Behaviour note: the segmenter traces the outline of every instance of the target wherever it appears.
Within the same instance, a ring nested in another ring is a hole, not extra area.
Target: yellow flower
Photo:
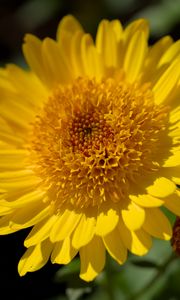
[[[42,41],[31,35],[26,35],[23,51],[31,71],[25,71],[14,65],[9,65],[0,71],[0,137],[1,141],[0,160],[0,212],[2,216],[0,220],[0,234],[9,234],[24,228],[34,226],[23,244],[28,248],[20,261],[18,268],[20,275],[40,269],[51,256],[52,263],[68,264],[79,251],[81,263],[80,277],[87,281],[93,280],[104,267],[106,250],[120,265],[126,261],[128,250],[134,254],[141,256],[147,253],[152,244],[151,236],[167,240],[171,239],[172,229],[168,220],[161,210],[163,206],[180,216],[180,194],[175,184],[180,184],[179,168],[180,162],[180,108],[179,103],[180,81],[180,42],[174,43],[168,35],[151,47],[148,47],[148,25],[146,20],[141,19],[133,22],[123,30],[119,20],[111,21],[103,20],[99,25],[95,42],[83,30],[80,24],[71,16],[66,16],[60,23],[57,32],[57,41],[47,38]]]

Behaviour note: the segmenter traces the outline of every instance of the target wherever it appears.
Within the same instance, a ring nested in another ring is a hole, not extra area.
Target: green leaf
[[[74,259],[71,263],[70,263],[67,265],[59,267],[61,268],[56,272],[55,277],[55,281],[58,282],[63,282],[67,280],[73,275],[73,276],[79,273],[80,267],[80,263],[79,258]]]
[[[72,288],[68,288],[66,291],[67,297],[68,295],[68,300],[76,300],[80,299],[83,295],[91,293],[91,288],[87,287],[83,287],[85,288],[78,288],[74,289]]]
[[[166,215],[169,220],[171,224],[172,225],[173,225],[176,219],[176,218],[175,214],[174,214],[165,207],[161,207],[161,209],[165,215]]]

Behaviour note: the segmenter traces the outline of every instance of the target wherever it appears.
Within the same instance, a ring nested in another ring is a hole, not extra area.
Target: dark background
[[[57,25],[62,17],[69,13],[77,17],[87,32],[95,36],[97,25],[102,18],[112,19],[119,18],[124,26],[132,20],[141,17],[146,17],[150,20],[151,30],[150,43],[154,42],[164,35],[169,34],[177,41],[180,29],[180,0],[174,0],[155,1],[145,0],[118,0],[71,0],[31,0],[27,1],[15,0],[0,0],[0,65],[4,67],[6,63],[15,63],[21,66],[25,65],[21,50],[24,34],[28,32],[36,35],[41,38],[48,36],[55,38]],[[17,270],[17,265],[20,258],[24,252],[23,242],[29,231],[29,229],[10,235],[0,237],[0,299],[11,299],[26,300],[31,299],[38,300],[43,300],[48,299],[53,300],[57,299],[61,300],[65,299],[65,293],[68,283],[63,281],[59,284],[53,279],[60,267],[49,263],[42,269],[33,273],[29,273],[24,277],[19,277]],[[154,299],[170,299],[177,300],[179,291],[169,290],[160,298],[151,298]],[[67,299],[80,299],[70,297]],[[94,289],[93,283],[90,289]],[[86,298],[85,294],[82,299]],[[168,298],[171,294],[172,298]],[[89,285],[84,284],[85,287]]]
[[[152,43],[165,34],[170,34],[176,40],[178,39],[180,28],[180,0],[163,0],[159,1],[155,0],[86,0],[30,0],[26,1],[20,0],[0,0],[0,63],[4,64],[8,62],[22,62],[21,44],[22,44],[25,33],[29,32],[34,34],[41,38],[48,36],[55,38],[56,29],[60,19],[67,14],[72,14],[79,19],[86,31],[90,32],[94,37],[99,21],[103,18],[111,19],[118,18],[125,25],[133,19],[140,17],[146,17],[150,20],[151,30],[150,42]]]

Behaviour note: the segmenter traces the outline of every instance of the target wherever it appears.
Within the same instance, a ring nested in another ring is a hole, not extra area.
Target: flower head
[[[119,21],[103,21],[99,24],[95,43],[90,35],[85,33],[79,23],[71,16],[66,16],[60,23],[57,33],[57,41],[47,38],[42,41],[31,35],[26,35],[23,47],[24,54],[31,71],[24,71],[14,65],[9,65],[0,71],[0,90],[1,100],[0,121],[1,125],[0,134],[1,143],[0,158],[0,234],[8,234],[24,228],[33,226],[24,243],[27,250],[18,265],[20,275],[39,269],[51,258],[52,263],[68,264],[79,251],[81,263],[80,277],[87,281],[94,279],[104,266],[106,249],[118,263],[123,264],[126,260],[128,251],[140,256],[147,253],[152,243],[151,236],[167,240],[171,239],[172,231],[170,223],[161,210],[162,205],[177,215],[180,215],[180,197],[176,185],[180,183],[179,175],[180,153],[180,111],[178,94],[180,90],[180,54],[179,43],[174,43],[170,37],[164,37],[153,46],[148,48],[148,23],[141,19],[133,22],[123,30]]]

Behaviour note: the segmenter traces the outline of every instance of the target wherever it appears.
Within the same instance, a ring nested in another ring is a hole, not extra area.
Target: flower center
[[[160,148],[166,129],[168,111],[167,107],[154,105],[153,95],[148,85],[128,84],[124,82],[118,82],[112,79],[108,79],[98,82],[84,78],[78,78],[72,85],[64,87],[59,86],[48,100],[43,110],[36,120],[32,127],[32,135],[29,147],[35,171],[43,180],[45,186],[49,191],[57,209],[65,204],[78,208],[93,206],[99,206],[106,201],[117,202],[128,196],[129,188],[139,177],[158,170],[160,161],[163,157],[162,152],[159,157]]]
[[[112,143],[114,135],[112,127],[106,122],[104,115],[94,111],[86,113],[77,112],[75,117],[69,122],[68,129],[70,137],[69,136],[71,146],[74,153],[78,151],[83,153],[86,156],[90,156],[93,150],[100,150],[100,148],[103,144],[103,147],[107,147],[109,143]]]

